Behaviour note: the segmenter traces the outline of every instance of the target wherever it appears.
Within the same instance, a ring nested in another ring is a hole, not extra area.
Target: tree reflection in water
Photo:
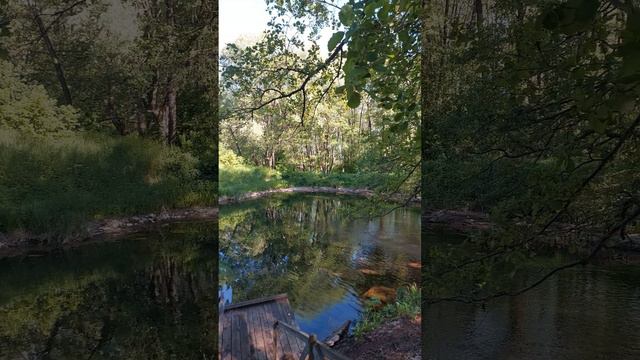
[[[215,255],[216,241],[215,223],[175,225],[118,242],[90,245],[62,253],[36,258],[0,260],[0,359],[134,359],[167,358],[196,359],[213,358],[216,347],[217,300],[215,292],[217,259]]]
[[[408,265],[420,261],[420,218],[418,210],[398,209],[383,217],[361,218],[356,210],[366,201],[352,197],[304,195],[288,195],[224,207],[220,211],[220,287],[231,288],[233,302],[282,293],[287,293],[303,329],[308,326],[321,336],[330,332],[346,320],[357,316],[362,303],[360,295],[372,286],[385,286],[393,288],[412,282],[419,283],[419,270]]]

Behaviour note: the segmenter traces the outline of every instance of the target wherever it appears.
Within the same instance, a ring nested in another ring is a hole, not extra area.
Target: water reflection
[[[424,317],[427,328],[425,333],[426,359],[640,359],[640,269],[632,267],[588,267],[570,269],[549,280],[530,292],[516,298],[505,298],[482,305],[478,304],[441,303],[429,306]]]
[[[349,217],[364,200],[346,197],[297,195],[270,198],[222,208],[220,214],[220,280],[226,294],[231,293],[234,302],[282,293],[288,294],[301,328],[322,338],[328,335],[345,321],[357,319],[362,306],[360,295],[372,286],[396,287],[412,282],[419,282],[419,270],[408,265],[420,261],[420,219],[418,210],[399,209],[383,217],[369,219]]]
[[[90,245],[56,254],[40,257],[0,260],[0,359],[139,359],[162,358],[198,359],[211,358],[215,355],[217,306],[215,270],[217,266],[215,252],[216,242],[215,223],[181,224],[134,236],[123,241]]]

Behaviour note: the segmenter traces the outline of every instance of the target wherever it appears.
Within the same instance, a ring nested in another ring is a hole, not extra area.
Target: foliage
[[[379,177],[379,181],[363,181],[379,189],[395,191],[411,196],[419,192],[419,174],[415,170],[419,163],[420,130],[418,98],[419,82],[410,80],[419,78],[419,35],[418,6],[413,2],[397,1],[356,2],[328,1],[319,2],[267,0],[268,8],[272,16],[268,29],[254,42],[229,44],[221,56],[221,92],[222,102],[221,143],[252,165],[267,167],[291,174],[293,179],[318,184],[338,184],[340,178],[359,178],[364,172],[372,180],[377,174],[392,173],[390,177]],[[326,45],[319,43],[319,31],[329,28],[337,30]]]
[[[428,297],[472,301],[503,295],[517,294],[559,269],[590,261],[605,244],[619,241],[640,213],[638,165],[640,80],[634,55],[638,48],[638,11],[635,5],[586,0],[558,1],[540,3],[494,0],[469,3],[436,1],[429,4],[424,21],[427,41],[425,52],[431,54],[423,63],[423,120],[425,127],[423,177],[427,205],[465,206],[490,213],[494,227],[490,233],[475,237],[465,244],[469,251],[436,253],[436,247],[426,249],[430,259],[423,280],[433,285]],[[524,283],[495,281],[495,273],[522,275],[535,271],[526,266],[527,260],[559,247],[572,251],[576,259],[551,269],[540,266],[538,280],[529,278]]]
[[[22,80],[11,63],[0,59],[0,127],[15,129],[25,133],[42,135],[52,133],[57,133],[74,128],[78,122],[78,115],[76,110],[69,106],[58,106],[55,100],[50,98],[43,86],[29,84]]]
[[[332,172],[327,174],[320,172],[289,170],[276,170],[265,167],[246,165],[231,151],[221,152],[219,194],[223,196],[236,196],[244,193],[290,187],[341,187],[359,189],[382,189],[389,183],[391,178],[389,174],[371,172],[349,173]]]
[[[3,129],[0,133],[0,166],[3,170],[0,179],[0,232],[26,230],[37,234],[46,233],[53,237],[61,236],[77,230],[84,221],[114,215],[151,212],[170,207],[181,207],[199,204],[211,204],[214,199],[212,185],[198,179],[197,161],[194,157],[177,149],[165,148],[158,144],[132,137],[113,139],[102,135],[80,134],[74,133],[54,138],[33,137]]]
[[[23,230],[32,233],[61,237],[79,228],[82,222],[104,216],[127,215],[159,210],[163,208],[213,204],[217,178],[217,48],[215,44],[217,9],[209,2],[152,1],[58,0],[20,1],[2,1],[0,13],[0,142],[3,152],[0,156],[0,232]]]
[[[373,298],[365,305],[365,309],[360,320],[356,324],[354,331],[356,337],[364,336],[368,332],[374,330],[384,323],[397,318],[406,317],[412,318],[421,313],[421,288],[414,283],[408,286],[397,289],[397,298],[395,302],[389,304],[385,304],[382,308],[376,309],[380,302]]]

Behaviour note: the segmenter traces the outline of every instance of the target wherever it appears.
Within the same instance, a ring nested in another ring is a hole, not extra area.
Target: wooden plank
[[[288,301],[276,301],[277,306],[279,307],[282,314],[285,322],[291,325],[296,328],[299,326],[293,321],[292,310],[290,306]],[[288,335],[289,342],[294,350],[296,355],[300,355],[302,352],[306,344],[300,341],[297,337],[291,336],[290,332],[283,329],[282,328],[282,332]]]
[[[244,360],[250,360],[250,338],[248,332],[247,316],[246,312],[238,312],[239,324],[240,343],[241,359]]]
[[[222,341],[222,352],[221,356],[222,360],[231,360],[231,347],[232,343],[231,330],[231,317],[230,319],[231,314],[225,314],[222,318],[223,329],[221,343]]]
[[[237,303],[225,305],[225,311],[233,310],[236,309],[265,302],[268,302],[284,298],[288,298],[286,294],[279,294],[277,295],[249,300]]]
[[[279,349],[279,356],[283,356],[280,354],[289,353],[294,354],[293,348],[289,341],[289,337],[287,333],[282,331],[282,329],[278,329],[278,337],[279,347],[282,351],[281,353]],[[274,314],[274,316],[277,320],[284,321],[284,317],[279,308],[279,304],[275,302],[269,302],[270,311]]]
[[[258,312],[260,320],[260,327],[263,334],[264,339],[265,343],[265,350],[268,359],[274,358],[274,348],[273,327],[275,320],[266,313],[264,306],[259,306],[260,311]]]
[[[295,319],[295,315],[285,294],[272,297],[252,300],[248,302],[240,303],[226,309],[221,317],[220,333],[221,351],[221,360],[268,360],[274,358],[274,323],[279,320],[277,359],[288,353],[298,358],[308,343],[308,335],[300,331]],[[327,357],[334,359],[346,359],[345,357],[320,343],[318,343],[325,354],[331,354]]]
[[[232,339],[231,356],[232,360],[243,360],[241,356],[240,343],[241,339],[239,329],[239,318],[237,313],[230,313],[232,320],[231,318]]]
[[[267,360],[262,329],[260,328],[259,321],[259,314],[260,310],[256,307],[248,308],[249,311],[248,316],[249,329],[251,338],[251,347],[252,353],[251,355],[253,359],[260,360]]]

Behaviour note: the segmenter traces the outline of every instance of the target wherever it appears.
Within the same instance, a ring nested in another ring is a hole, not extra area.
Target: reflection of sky
[[[320,340],[325,340],[334,331],[346,321],[358,318],[361,310],[360,300],[354,294],[347,292],[342,299],[310,317],[304,317],[296,312],[296,319],[302,331],[311,334],[316,334]]]
[[[222,284],[219,288],[219,297],[223,298],[223,303],[226,304],[232,303],[233,290],[232,287],[231,287],[226,284]]]

